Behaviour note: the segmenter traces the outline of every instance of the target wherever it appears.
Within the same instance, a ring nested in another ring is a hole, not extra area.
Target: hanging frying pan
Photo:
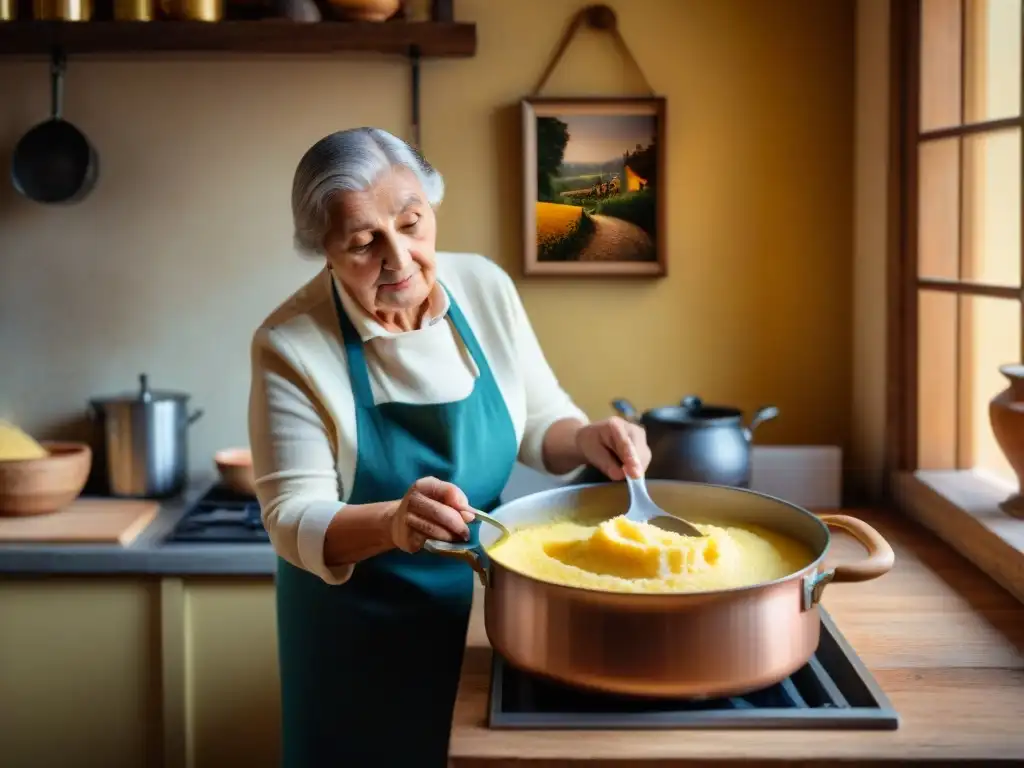
[[[70,203],[79,201],[90,193],[98,177],[98,156],[87,137],[71,123],[62,118],[63,82],[66,62],[62,53],[54,52],[51,63],[52,115],[50,119],[38,124],[22,137],[15,147],[12,162],[12,181],[16,190],[27,198],[42,203]]]

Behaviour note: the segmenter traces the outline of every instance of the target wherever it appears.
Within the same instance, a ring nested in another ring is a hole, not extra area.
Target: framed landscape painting
[[[522,102],[524,165],[524,274],[559,276],[662,276],[666,275],[664,171],[665,167],[665,99],[655,97],[637,98],[527,99]]]

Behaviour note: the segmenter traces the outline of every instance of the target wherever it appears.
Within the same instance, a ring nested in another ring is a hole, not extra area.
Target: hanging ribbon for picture
[[[667,274],[665,167],[665,99],[655,94],[618,28],[616,13],[606,5],[587,6],[574,15],[531,94],[521,101],[523,136],[524,275],[591,277],[660,277]],[[646,95],[562,98],[539,96],[575,36],[584,26],[610,34],[623,55],[637,72],[647,91]]]
[[[608,32],[626,59],[633,65],[645,87],[648,95],[655,95],[639,64],[618,28],[616,12],[605,4],[587,6],[577,12],[566,29],[548,64],[531,93],[532,97],[538,97],[577,33],[585,26],[595,30]]]

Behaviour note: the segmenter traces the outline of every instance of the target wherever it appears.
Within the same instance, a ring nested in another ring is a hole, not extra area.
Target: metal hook
[[[62,48],[54,46],[51,51],[51,73],[55,75],[63,75],[66,69],[66,56]]]
[[[414,45],[409,48],[408,58],[410,62],[411,78],[411,122],[412,144],[416,149],[420,151],[420,74],[421,52],[419,46]]]
[[[617,17],[615,11],[610,6],[602,4],[588,6],[583,9],[586,21],[591,28],[601,30],[615,30],[617,27]]]

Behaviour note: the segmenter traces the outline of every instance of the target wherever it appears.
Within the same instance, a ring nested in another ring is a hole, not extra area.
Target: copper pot
[[[815,553],[814,561],[801,570],[776,581],[722,591],[675,594],[632,594],[593,590],[543,582],[507,568],[486,556],[486,549],[502,535],[496,527],[481,526],[479,546],[427,541],[426,550],[465,560],[477,571],[485,587],[485,626],[491,646],[510,663],[526,671],[568,685],[608,693],[667,698],[737,696],[779,682],[805,665],[818,647],[820,625],[818,606],[824,587],[831,582],[855,582],[877,578],[892,569],[895,554],[885,540],[865,522],[843,515],[815,515],[793,504],[750,490],[685,482],[652,480],[647,483],[652,497],[665,511],[685,511],[686,519],[721,524],[755,524],[799,539]],[[511,528],[546,523],[584,509],[608,518],[626,511],[629,495],[623,483],[604,483],[557,488],[521,498],[497,508],[492,516]],[[829,526],[851,533],[869,551],[866,560],[825,570],[823,563],[830,544]]]

